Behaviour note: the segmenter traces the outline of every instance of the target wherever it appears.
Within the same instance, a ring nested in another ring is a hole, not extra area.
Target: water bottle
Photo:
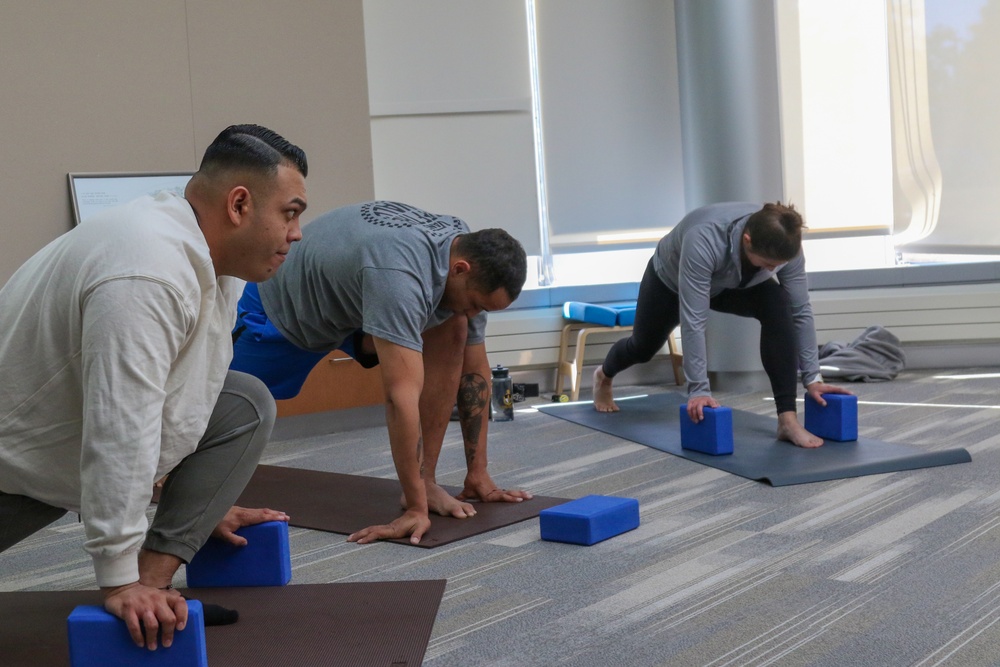
[[[491,420],[496,421],[512,421],[514,416],[513,410],[512,381],[508,369],[498,364],[492,371]]]

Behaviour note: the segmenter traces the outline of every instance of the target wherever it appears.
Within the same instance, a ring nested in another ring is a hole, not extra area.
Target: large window
[[[996,213],[994,196],[1000,179],[1000,134],[997,130],[996,111],[1000,105],[1000,3],[995,0],[909,0],[890,3],[896,33],[913,32],[912,40],[917,46],[909,54],[917,64],[911,70],[926,77],[913,85],[925,87],[926,94],[916,102],[923,105],[911,116],[921,123],[929,168],[938,176],[937,218],[925,227],[924,234],[901,246],[904,255],[927,258],[945,255],[950,259],[1000,253],[1000,228],[995,221]]]
[[[804,246],[810,271],[887,267],[902,262],[939,261],[959,252],[966,258],[1000,249],[1000,227],[992,223],[990,190],[1000,175],[1000,134],[993,130],[1000,65],[1000,0],[492,0],[486,3],[463,0],[364,0],[376,195],[463,217],[474,228],[501,226],[512,232],[535,258],[527,287],[639,280],[655,241],[693,207],[722,199],[793,201],[805,215],[810,231]]]
[[[569,0],[469,2],[465,0],[368,0],[364,1],[376,197],[400,200],[464,218],[474,228],[502,226],[516,236],[535,259],[528,287],[554,279],[556,285],[639,280],[654,242],[685,213],[673,0]],[[534,132],[534,113],[540,109],[542,133]]]
[[[862,268],[883,265],[992,259],[1000,252],[1000,230],[992,221],[991,193],[1000,175],[1000,139],[994,118],[1000,92],[994,84],[1000,73],[1000,3],[995,0],[847,0],[835,3],[812,0],[776,0],[782,101],[782,129],[786,190],[805,205],[811,229],[831,230],[826,240],[814,241],[809,257],[811,268]]]

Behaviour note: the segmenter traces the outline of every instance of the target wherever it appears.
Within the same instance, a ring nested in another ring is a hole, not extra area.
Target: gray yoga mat
[[[302,667],[358,667],[417,666],[422,662],[445,587],[445,580],[417,580],[409,581],[292,585],[282,587],[193,589],[181,591],[187,596],[240,611],[240,620],[232,625],[206,628],[208,663],[211,667],[289,666]],[[99,591],[64,591],[56,592],[0,592],[0,665],[7,667],[29,667],[69,665],[69,657],[66,619],[77,604],[102,604],[103,597]]]
[[[827,441],[821,448],[806,449],[775,439],[777,419],[733,409],[734,454],[714,456],[681,448],[678,406],[686,402],[686,398],[678,393],[670,392],[618,401],[620,413],[598,413],[591,403],[557,404],[538,407],[540,411],[559,418],[750,479],[781,486],[969,462],[971,455],[963,447],[931,451],[907,445],[890,443],[862,437],[856,441],[844,442]]]

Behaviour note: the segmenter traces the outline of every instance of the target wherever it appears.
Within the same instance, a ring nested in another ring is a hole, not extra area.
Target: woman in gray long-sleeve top
[[[618,411],[611,392],[614,375],[635,364],[647,362],[664,344],[670,332],[680,323],[688,397],[688,413],[693,421],[701,421],[704,407],[720,407],[710,393],[706,358],[705,329],[709,309],[757,319],[761,324],[760,351],[762,363],[771,383],[778,415],[778,438],[802,447],[818,447],[824,442],[801,427],[796,414],[797,374],[812,398],[825,405],[822,393],[851,393],[824,382],[820,372],[812,311],[810,306],[801,244],[803,220],[793,207],[777,204],[721,203],[693,210],[659,243],[640,284],[633,335],[616,343],[594,375],[594,408],[604,412]]]

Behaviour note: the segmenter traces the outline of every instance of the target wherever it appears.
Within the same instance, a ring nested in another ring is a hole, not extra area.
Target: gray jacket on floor
[[[875,325],[869,327],[851,343],[829,342],[819,347],[819,356],[822,374],[828,379],[837,378],[852,381],[874,382],[892,380],[905,366],[905,355],[897,337],[881,326]]]

